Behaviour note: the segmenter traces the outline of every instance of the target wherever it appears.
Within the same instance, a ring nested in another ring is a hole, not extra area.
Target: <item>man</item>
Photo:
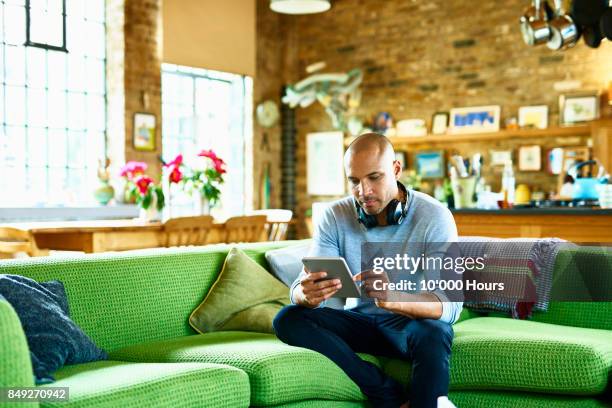
[[[453,334],[452,325],[458,318],[463,304],[444,301],[445,297],[427,292],[409,294],[409,301],[390,301],[371,292],[372,271],[361,271],[361,244],[365,242],[385,242],[404,243],[406,247],[429,242],[455,242],[458,236],[452,214],[437,201],[422,193],[407,190],[398,182],[401,172],[401,165],[395,158],[392,146],[386,137],[375,133],[360,135],[349,147],[344,156],[345,171],[352,190],[352,195],[331,204],[318,224],[309,256],[339,256],[345,259],[355,279],[363,281],[369,294],[376,298],[348,299],[343,311],[320,306],[340,289],[340,280],[320,280],[326,277],[326,271],[303,271],[291,288],[290,296],[293,304],[282,309],[274,319],[273,325],[278,338],[287,344],[308,348],[324,354],[342,368],[376,407],[436,407],[437,397],[448,395],[450,354]],[[357,357],[358,352],[395,357],[412,361],[411,395],[409,401],[400,384],[386,375],[376,366]]]

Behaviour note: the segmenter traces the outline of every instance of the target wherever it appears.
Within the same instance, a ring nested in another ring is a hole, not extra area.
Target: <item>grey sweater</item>
[[[367,229],[358,222],[358,217],[353,198],[349,196],[331,203],[315,227],[314,237],[309,256],[336,257],[344,257],[352,274],[355,275],[361,272],[361,254],[362,244],[368,242],[403,243],[408,256],[419,257],[424,251],[426,256],[439,256],[442,244],[457,241],[457,229],[452,215],[449,210],[436,200],[424,193],[408,190],[407,215],[400,225],[388,225]],[[344,309],[373,314],[392,313],[377,307],[371,298],[348,298]],[[443,311],[440,319],[451,324],[458,320],[462,307],[462,302],[450,302],[441,294],[435,292],[442,302]],[[291,300],[293,303],[293,292],[305,272],[303,270],[291,287]]]

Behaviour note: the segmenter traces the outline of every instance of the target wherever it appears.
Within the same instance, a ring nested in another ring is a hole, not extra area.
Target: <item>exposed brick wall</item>
[[[573,49],[563,52],[550,51],[545,46],[527,47],[520,37],[518,19],[527,2],[523,0],[472,2],[459,0],[402,1],[358,0],[333,1],[332,9],[325,13],[298,17],[280,16],[280,24],[286,24],[285,38],[294,38],[292,47],[288,50],[296,59],[297,66],[293,67],[289,76],[305,77],[305,66],[321,60],[327,63],[327,72],[345,72],[356,67],[364,69],[363,95],[359,115],[367,121],[379,111],[389,111],[395,119],[418,118],[426,119],[429,127],[433,112],[448,110],[453,107],[497,104],[502,106],[502,119],[517,115],[518,106],[545,104],[549,106],[549,123],[554,126],[558,120],[558,97],[561,92],[554,89],[554,84],[561,81],[580,80],[584,89],[605,89],[612,78],[612,44],[605,41],[599,49],[590,49],[581,43]],[[316,197],[306,196],[306,174],[305,135],[309,132],[331,129],[331,124],[321,105],[314,104],[305,109],[298,109],[298,216],[302,215]],[[557,178],[542,173],[517,173],[517,182],[528,182],[545,191],[553,189]],[[511,141],[443,146],[464,153],[494,148],[519,147]],[[535,138],[533,141],[521,140],[520,144],[543,143],[545,148],[558,142]],[[499,175],[494,173],[489,181],[497,188]],[[263,52],[258,41],[258,53]]]
[[[107,81],[108,103],[108,135],[109,153],[114,162],[115,169],[125,161],[133,160],[144,161],[149,165],[148,173],[158,180],[162,170],[158,158],[161,153],[161,46],[161,0],[140,0],[136,1],[116,0],[108,0],[107,5]],[[133,147],[132,139],[133,131],[133,118],[135,112],[148,112],[156,115],[156,150],[151,152],[136,151]]]

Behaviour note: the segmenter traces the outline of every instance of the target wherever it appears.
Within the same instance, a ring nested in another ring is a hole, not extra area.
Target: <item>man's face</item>
[[[354,153],[348,156],[345,161],[345,169],[351,190],[352,194],[367,214],[372,215],[376,215],[383,211],[390,201],[399,194],[396,181],[399,177],[401,170],[400,163],[388,155],[374,150],[363,150],[357,153]]]

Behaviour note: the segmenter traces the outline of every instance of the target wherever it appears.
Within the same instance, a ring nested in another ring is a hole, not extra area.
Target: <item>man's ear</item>
[[[398,160],[394,160],[393,165],[393,169],[394,175],[396,180],[399,180],[400,177],[403,169],[401,168],[401,164]]]

